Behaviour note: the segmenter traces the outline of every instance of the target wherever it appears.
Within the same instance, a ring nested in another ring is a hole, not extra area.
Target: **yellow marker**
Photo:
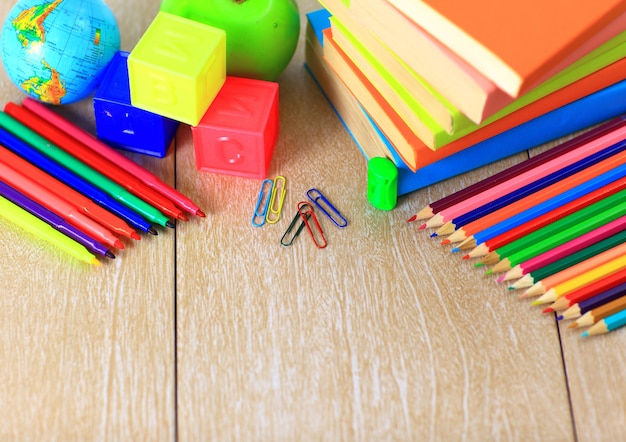
[[[45,222],[21,208],[5,198],[0,196],[0,215],[9,221],[43,239],[63,250],[78,259],[91,264],[100,265],[100,263],[93,254],[88,251],[84,246],[60,232]]]

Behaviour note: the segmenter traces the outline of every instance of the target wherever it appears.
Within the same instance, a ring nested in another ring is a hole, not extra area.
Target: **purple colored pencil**
[[[115,255],[109,251],[107,247],[65,221],[65,220],[56,214],[20,192],[4,182],[0,180],[0,194],[10,201],[47,223],[63,234],[83,245],[92,252],[110,258],[115,258]]]

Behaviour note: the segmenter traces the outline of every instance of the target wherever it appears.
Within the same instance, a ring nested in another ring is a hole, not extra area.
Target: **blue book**
[[[486,140],[469,147],[413,172],[403,162],[391,144],[365,112],[362,118],[372,125],[387,146],[398,169],[398,195],[403,195],[475,169],[587,128],[626,113],[626,79],[611,86],[533,119]],[[329,27],[329,13],[322,9],[307,14],[308,25],[314,29],[315,35],[321,38],[322,30]],[[350,128],[344,123],[350,133]]]

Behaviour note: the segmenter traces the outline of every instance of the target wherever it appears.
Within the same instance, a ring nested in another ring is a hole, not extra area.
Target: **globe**
[[[68,104],[86,98],[97,88],[106,67],[114,55],[120,48],[120,32],[114,16],[106,4],[101,0],[20,0],[10,11],[3,25],[0,37],[2,49],[2,62],[11,81],[26,94],[40,101],[53,104]]]

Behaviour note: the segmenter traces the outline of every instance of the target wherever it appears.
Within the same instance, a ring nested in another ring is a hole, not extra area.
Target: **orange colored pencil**
[[[524,293],[521,297],[538,296],[544,294],[548,291],[556,286],[598,267],[622,257],[626,260],[626,243],[622,243],[595,256],[558,272],[542,280],[537,282]]]
[[[122,219],[97,204],[79,192],[45,172],[3,146],[0,144],[0,161],[10,167],[17,170],[22,174],[37,182],[56,195],[71,204],[80,212],[107,228],[113,233],[137,240],[141,238],[135,230],[131,227]]]
[[[626,155],[614,155],[578,172],[543,189],[519,200],[507,206],[493,212],[456,230],[456,231],[446,239],[450,242],[455,242],[464,241],[467,237],[512,217],[551,198],[555,197],[573,188],[616,168],[621,165],[626,164]]]

